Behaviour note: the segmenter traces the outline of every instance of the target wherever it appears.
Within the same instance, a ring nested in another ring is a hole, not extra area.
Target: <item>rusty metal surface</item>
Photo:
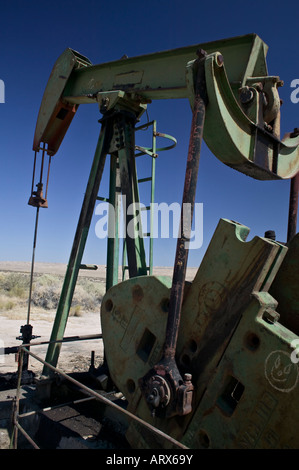
[[[187,247],[190,237],[197,182],[201,146],[202,142],[205,117],[205,113],[207,102],[207,97],[205,81],[204,60],[206,52],[201,50],[198,62],[198,67],[196,81],[196,90],[188,153],[184,187],[181,211],[181,226],[182,234],[178,239],[177,244],[173,275],[173,282],[170,297],[168,318],[164,350],[164,356],[173,359],[175,355],[177,338],[179,328],[182,303],[188,256],[189,251]],[[190,218],[186,222],[186,214],[187,206],[190,212]]]
[[[182,320],[184,327],[180,333],[178,348],[180,352],[178,363],[183,370],[191,368],[194,377],[193,382],[197,384],[196,395],[199,400],[218,362],[226,348],[244,311],[245,307],[254,291],[267,290],[269,279],[273,279],[285,255],[287,249],[276,242],[255,237],[251,241],[246,243],[246,239],[249,233],[249,229],[237,223],[222,219],[219,223],[183,305],[182,314]]]
[[[237,449],[277,449],[298,448],[298,436],[296,432],[298,420],[298,390],[296,386],[298,381],[298,366],[290,361],[291,343],[297,336],[279,324],[267,322],[263,319],[265,308],[276,308],[277,303],[267,292],[259,292],[252,296],[250,303],[244,309],[244,313],[228,346],[218,365],[198,408],[183,438],[183,442],[190,447],[222,449],[232,448]]]
[[[192,402],[193,386],[191,381],[192,375],[188,374],[188,379],[182,378],[175,360],[176,345],[179,330],[188,256],[188,244],[190,237],[196,190],[201,145],[202,141],[207,98],[204,74],[204,60],[206,55],[205,51],[198,51],[197,75],[195,86],[196,90],[189,146],[182,204],[181,209],[181,224],[182,232],[177,241],[177,246],[173,274],[172,286],[170,296],[163,354],[161,359],[139,382],[140,388],[153,414],[166,412],[167,417],[178,414],[185,415],[192,411]],[[186,222],[186,212],[188,206],[189,215]],[[165,391],[166,386],[169,390]]]
[[[24,345],[19,348],[20,354],[16,395],[12,412],[12,424],[14,428],[11,441],[12,448],[17,449],[18,445],[18,430],[22,432],[30,443],[37,449],[39,448],[26,431],[19,425],[19,419],[25,417],[33,413],[20,413],[21,380],[21,373],[24,353],[28,354],[38,361],[42,363],[47,367],[60,376],[73,384],[90,397],[95,399],[103,403],[109,407],[115,410],[130,421],[134,421],[143,430],[150,433],[158,442],[162,443],[165,441],[169,448],[178,449],[186,449],[186,446],[164,433],[159,429],[131,413],[104,395],[99,393],[75,379],[75,378],[48,363],[35,354],[31,352]],[[48,407],[47,411],[55,410],[55,407]],[[40,380],[40,385],[44,384],[42,377]]]
[[[89,60],[78,53],[70,49],[66,49],[57,60],[53,67],[49,80],[44,93],[36,125],[33,143],[33,150],[38,151],[42,142],[48,144],[48,153],[52,155],[56,153],[73,118],[78,108],[78,105],[68,104],[61,99],[61,96],[72,71],[77,68],[84,67],[92,65]]]
[[[299,173],[291,179],[290,190],[289,214],[288,225],[287,241],[290,242],[297,232],[298,205],[299,182]]]
[[[132,279],[110,289],[103,300],[102,315],[102,328],[105,347],[113,380],[126,396],[129,402],[128,409],[191,448],[206,447],[235,447],[237,434],[244,424],[250,422],[250,414],[255,402],[247,398],[240,408],[241,414],[236,414],[233,426],[225,424],[227,431],[222,433],[225,412],[214,401],[210,403],[211,396],[223,396],[224,408],[230,409],[224,388],[235,384],[240,395],[244,388],[249,388],[256,400],[261,392],[260,383],[264,377],[264,364],[271,349],[284,344],[287,348],[295,334],[277,324],[276,308],[278,302],[267,293],[286,254],[288,248],[272,240],[257,237],[246,243],[249,229],[238,223],[221,219],[203,261],[194,280],[185,291],[176,355],[176,361],[182,377],[188,370],[192,375],[194,394],[191,413],[178,417],[167,413],[167,399],[165,399],[165,412],[153,415],[138,385],[143,377],[157,364],[156,369],[159,373],[159,360],[162,356],[167,320],[167,303],[170,293],[170,287],[150,276]],[[145,435],[132,422],[127,433],[127,438],[134,446],[147,448],[150,444]],[[203,433],[205,419],[210,420],[208,437]],[[136,282],[144,294],[142,298],[133,294],[136,290]],[[248,362],[252,386],[246,378],[247,362]],[[162,387],[167,396],[165,383],[156,383],[157,388]],[[257,349],[261,354],[256,362],[253,354]],[[270,386],[266,379],[262,386],[267,390]],[[242,380],[235,371],[241,367]],[[234,357],[233,362],[226,359],[231,353]],[[167,373],[163,377],[169,385]],[[234,403],[233,411],[240,406]],[[276,427],[278,418],[273,417]],[[263,339],[264,333],[268,339]],[[263,348],[258,348],[262,342]]]
[[[146,374],[159,360],[161,356],[166,327],[171,279],[166,277],[141,276],[123,282],[109,289],[102,301],[101,317],[104,345],[107,356],[107,360],[112,380],[121,385],[125,395],[132,396],[138,389],[138,379]],[[130,363],[130,359],[134,358],[134,366]]]
[[[274,298],[278,301],[278,305],[277,310],[280,315],[280,323],[298,335],[299,335],[299,292],[298,288],[299,284],[299,233],[294,236],[288,244],[288,251],[280,269],[269,291]]]

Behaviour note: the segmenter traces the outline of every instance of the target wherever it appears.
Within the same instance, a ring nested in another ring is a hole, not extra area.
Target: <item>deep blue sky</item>
[[[27,205],[30,193],[33,159],[32,142],[41,99],[52,68],[59,55],[69,46],[86,56],[95,64],[118,59],[126,54],[130,57],[251,33],[257,33],[269,46],[267,59],[269,75],[279,75],[285,84],[279,91],[284,103],[282,109],[282,134],[298,126],[299,105],[291,102],[291,80],[299,78],[298,55],[298,13],[292,1],[271,3],[230,1],[226,2],[184,0],[153,0],[149,2],[85,0],[18,1],[0,0],[0,78],[5,84],[5,103],[0,105],[0,149],[1,163],[0,206],[1,220],[0,243],[0,260],[31,260],[35,209]],[[218,222],[221,217],[235,220],[251,228],[250,237],[264,234],[265,230],[274,229],[279,240],[286,240],[289,187],[289,181],[264,182],[256,181],[224,166],[203,146],[200,163],[196,201],[204,204],[204,243],[202,248],[189,254],[189,266],[198,266]],[[41,209],[36,254],[36,261],[67,263],[99,131],[98,120],[101,116],[96,105],[81,105],[75,118],[52,165],[48,197],[49,209]],[[148,107],[150,119],[157,119],[159,131],[175,136],[179,143],[174,150],[160,154],[157,164],[156,202],[181,202],[191,120],[190,108],[187,101],[168,100],[154,103]],[[83,261],[87,263],[104,264],[106,255],[106,241],[98,240],[95,235],[96,216],[94,216]],[[173,265],[176,240],[155,240],[155,265]],[[107,175],[100,193],[107,196]]]

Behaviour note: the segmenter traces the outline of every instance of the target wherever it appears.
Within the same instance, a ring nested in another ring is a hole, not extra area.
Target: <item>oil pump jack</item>
[[[101,113],[101,129],[72,248],[46,358],[47,363],[55,367],[58,361],[63,336],[107,155],[110,155],[110,203],[117,209],[119,192],[126,196],[126,204],[138,206],[139,196],[135,160],[135,129],[140,117],[153,100],[187,98],[193,111],[182,205],[190,204],[192,219],[202,139],[219,160],[233,169],[259,180],[290,179],[291,185],[287,242],[278,242],[270,234],[245,242],[250,229],[240,222],[224,219],[220,220],[196,275],[191,284],[185,281],[191,225],[184,226],[178,239],[172,278],[151,275],[146,265],[142,236],[126,237],[129,279],[118,282],[118,237],[109,240],[107,256],[107,290],[102,302],[101,319],[105,356],[111,379],[127,400],[128,411],[190,448],[251,448],[298,447],[298,409],[296,345],[299,333],[299,302],[297,285],[299,280],[299,240],[296,230],[298,200],[299,136],[296,130],[280,138],[280,99],[278,90],[283,84],[279,77],[268,75],[266,59],[267,46],[256,34],[243,36],[94,65],[85,57],[71,49],[65,50],[55,63],[42,100],[35,131],[33,148],[36,157],[40,151],[51,159],[56,153],[80,105],[97,104]],[[133,448],[172,447],[171,441],[167,442],[132,420],[125,435]],[[47,205],[39,179],[37,192],[32,191],[30,203],[39,208]],[[156,148],[144,149],[155,160]],[[44,377],[51,374],[45,365]]]

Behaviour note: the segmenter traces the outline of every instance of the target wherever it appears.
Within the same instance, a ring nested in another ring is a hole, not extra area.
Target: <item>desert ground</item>
[[[27,323],[31,262],[12,262],[0,262],[0,378],[16,377],[18,368],[16,354],[1,354],[3,349],[21,345],[20,334],[20,328]],[[45,361],[48,344],[39,345],[35,343],[49,342],[66,269],[66,265],[51,263],[35,263],[34,267],[33,286],[30,307],[29,323],[33,326],[33,334],[37,337],[32,340],[30,351]],[[65,332],[64,337],[85,336],[101,334],[100,309],[102,298],[105,293],[106,266],[99,266],[96,271],[80,271]],[[82,341],[63,342],[57,367],[65,373],[82,372],[88,371],[91,364],[91,356],[93,352],[95,368],[103,363],[104,350],[102,338]],[[8,424],[10,420],[10,405],[12,397],[10,391],[3,390],[1,395],[0,424],[0,449],[7,449],[10,445],[10,436],[8,432]],[[42,374],[43,364],[35,358],[30,357],[28,368],[37,378]],[[155,268],[154,275],[172,276],[172,268]],[[187,280],[192,280],[196,272],[196,268],[190,268],[187,273]]]
[[[22,342],[16,338],[20,336],[20,327],[27,323],[30,272],[31,268],[31,262],[17,262],[1,261],[0,266],[0,347],[6,347],[19,346]],[[57,304],[67,265],[55,263],[37,263],[34,266],[33,290],[29,322],[33,328],[33,335],[39,336],[31,344],[49,341],[55,316]],[[99,266],[96,271],[81,271],[76,288],[72,307],[64,336],[87,336],[101,333],[100,316],[100,307],[101,299],[105,292],[105,286],[106,266]],[[101,339],[64,343],[61,350],[58,367],[68,373],[81,370],[88,370],[91,357],[91,351],[94,351],[95,366],[102,362],[103,354],[103,344]],[[17,368],[15,354],[4,355],[0,355],[0,374],[15,372]],[[29,369],[38,375],[42,369],[43,365],[35,359],[30,358]],[[44,360],[48,345],[36,346],[30,350]],[[154,275],[172,275],[172,268],[158,267],[154,269]],[[193,280],[197,268],[189,268],[187,272],[187,280]]]

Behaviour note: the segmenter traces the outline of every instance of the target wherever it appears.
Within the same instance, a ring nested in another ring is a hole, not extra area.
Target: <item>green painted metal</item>
[[[49,364],[56,366],[59,358],[61,343],[65,330],[80,267],[90,226],[92,216],[96,201],[101,200],[109,201],[113,209],[109,214],[108,219],[109,233],[107,251],[107,265],[106,286],[107,290],[118,282],[119,256],[119,197],[121,193],[126,196],[126,208],[133,205],[132,219],[136,221],[138,217],[139,194],[134,151],[135,147],[135,120],[140,111],[133,100],[131,110],[129,109],[130,100],[117,100],[113,114],[103,118],[101,131],[91,170],[69,261],[51,335],[51,342],[48,348],[46,358]],[[129,246],[128,255],[130,277],[146,275],[147,270],[142,231],[134,227],[134,237],[127,236],[126,246]],[[108,152],[110,156],[110,181],[109,198],[98,197],[98,193],[106,159]],[[49,372],[45,366],[43,373],[46,376]],[[141,112],[145,109],[142,107]]]
[[[197,410],[182,440],[184,444],[192,448],[241,449],[298,449],[298,434],[293,430],[297,428],[298,418],[298,366],[291,361],[292,347],[292,340],[298,340],[298,336],[275,321],[266,321],[267,316],[276,311],[277,303],[267,292],[256,292],[253,296],[243,312],[241,320],[225,352],[221,359]]]
[[[299,297],[298,293],[299,279],[299,233],[297,233],[291,241],[287,244],[288,250],[281,267],[269,291],[270,293],[278,302],[277,311],[280,315],[280,323],[287,328],[294,332],[299,336]]]
[[[298,437],[287,426],[294,427],[299,419],[295,393],[299,370],[289,362],[292,340],[297,338],[297,298],[294,281],[298,276],[293,264],[293,255],[298,266],[297,245],[290,245],[291,261],[286,255],[288,247],[271,240],[257,237],[245,244],[249,229],[236,222],[221,220],[195,278],[190,285],[181,280],[185,288],[179,326],[175,361],[182,378],[191,374],[194,387],[192,410],[187,416],[154,418],[140,387],[142,378],[155,366],[159,365],[165,343],[171,280],[148,276],[142,235],[134,225],[134,237],[127,237],[124,255],[128,257],[129,280],[117,285],[118,269],[118,239],[108,240],[107,261],[107,293],[103,300],[101,314],[105,353],[112,379],[128,400],[128,409],[191,448],[227,448],[281,446],[299,447]],[[50,156],[56,153],[67,129],[80,104],[96,103],[103,114],[102,129],[95,158],[97,168],[92,168],[78,226],[52,333],[51,340],[56,341],[63,337],[88,231],[106,153],[111,155],[109,201],[118,209],[118,175],[122,192],[126,197],[125,211],[133,203],[132,219],[137,220],[139,194],[135,155],[134,126],[152,99],[187,98],[193,108],[196,96],[195,82],[198,72],[198,49],[206,51],[206,55],[199,53],[204,63],[204,80],[208,97],[204,126],[204,140],[219,160],[236,170],[261,180],[294,178],[299,170],[299,136],[295,132],[280,138],[280,103],[278,89],[282,84],[279,77],[268,76],[266,60],[267,46],[257,35],[248,35],[179,49],[96,65],[68,48],[55,65],[43,98],[34,139],[34,149],[38,151],[42,143],[47,144]],[[154,448],[158,443],[132,423],[126,437],[136,448]],[[287,390],[271,378],[279,364],[291,374],[286,378]],[[156,133],[155,124],[152,149],[138,149],[152,158],[152,173],[155,177],[156,138],[162,134]],[[46,361],[56,366],[60,348],[58,344],[49,344]],[[281,309],[283,323],[278,322],[279,310],[276,302],[279,297],[290,300]],[[282,290],[276,279],[288,282],[291,276],[291,292]],[[117,116],[106,135],[108,118],[114,112]],[[118,233],[118,220],[109,217],[109,224]],[[151,243],[149,262],[151,275],[153,258]],[[151,186],[151,205],[154,200],[154,177]],[[294,401],[287,407],[284,393]],[[110,145],[103,145],[107,136]]]
[[[138,181],[135,157],[135,135],[134,128],[126,123],[123,125],[125,146],[118,151],[120,169],[122,192],[125,197],[124,209],[126,216],[126,246],[128,258],[128,268],[130,277],[143,275],[147,274],[146,260],[142,230],[141,215],[139,208],[140,201],[139,198]]]
[[[101,321],[103,330],[108,335],[103,335],[108,364],[112,379],[128,397],[138,391],[138,378],[144,375],[148,361],[154,365],[164,341],[163,332],[166,326],[167,316],[167,305],[171,283],[171,279],[167,277],[142,276],[127,280],[111,288],[104,297],[101,310]],[[154,349],[149,348],[147,344],[151,344]],[[117,356],[120,360],[116,360]]]
[[[142,155],[149,155],[151,158],[151,176],[144,178],[138,180],[139,183],[150,182],[151,186],[150,193],[150,205],[145,208],[150,211],[150,230],[148,234],[146,234],[149,238],[149,253],[147,271],[151,276],[153,272],[153,224],[154,218],[153,209],[153,205],[155,201],[155,182],[156,160],[158,156],[157,152],[165,149],[157,149],[156,141],[157,133],[157,122],[154,120],[142,126],[137,127],[136,131],[152,126],[152,145],[150,148],[142,147],[137,148],[141,151],[135,155],[136,157]]]
[[[112,90],[121,90],[141,96],[144,102],[154,99],[190,98],[190,92],[186,80],[186,67],[189,62],[195,60],[199,49],[204,49],[208,54],[220,51],[226,63],[230,82],[237,88],[244,85],[247,76],[267,75],[267,67],[265,59],[267,47],[263,41],[255,34],[197,44],[172,50],[119,60],[89,67],[85,70],[74,70],[63,93],[64,100],[73,104],[90,103],[96,100],[97,93]]]
[[[106,291],[112,286],[118,283],[119,253],[119,219],[120,209],[119,205],[120,189],[120,185],[119,164],[117,154],[112,154],[110,162],[110,175],[109,202],[114,209],[108,211],[108,237],[107,244],[106,287]]]
[[[261,93],[257,88],[251,87],[251,92],[253,96],[250,106],[251,111],[255,106],[255,118],[250,119],[237,101],[229,83],[226,70],[223,63],[218,63],[217,54],[212,54],[207,57],[205,69],[209,104],[207,108],[204,138],[211,151],[225,164],[248,175],[260,180],[291,178],[299,172],[299,153],[298,149],[299,137],[292,138],[288,133],[281,142],[278,137],[265,129],[265,121],[259,122],[258,117],[263,110],[260,103]],[[261,83],[262,77],[256,77],[256,82]],[[246,111],[251,115],[247,105]],[[272,79],[277,84],[278,80]],[[281,118],[277,114],[277,119]]]
[[[206,113],[204,139],[211,150],[221,161],[235,169],[258,179],[278,179],[291,178],[299,171],[299,136],[295,137],[290,133],[280,140],[280,102],[277,88],[283,84],[279,77],[268,76],[266,60],[267,46],[256,34],[222,40],[96,65],[91,65],[89,60],[69,49],[62,54],[55,65],[48,83],[42,102],[34,138],[34,148],[39,149],[42,142],[47,143],[50,154],[56,152],[78,106],[83,103],[102,103],[105,99],[114,103],[121,96],[126,96],[140,104],[148,104],[152,99],[187,98],[193,106],[194,99],[194,84],[197,50],[204,49],[208,54],[206,62],[206,77],[209,102]]]
[[[62,343],[56,343],[56,341],[61,341],[63,338],[79,271],[89,230],[90,225],[99,187],[105,164],[107,149],[106,150],[107,142],[106,127],[104,126],[101,130],[87,186],[76,231],[70,256],[59,301],[50,339],[50,343],[46,355],[46,361],[56,367],[58,360]],[[43,375],[47,375],[51,372],[44,366]]]
[[[298,418],[297,394],[298,366],[291,361],[292,341],[298,339],[297,333],[281,324],[279,320],[277,300],[268,293],[280,272],[285,273],[288,266],[286,246],[269,239],[257,237],[246,243],[249,229],[245,226],[229,220],[221,219],[194,280],[186,286],[176,354],[176,360],[182,374],[191,373],[195,391],[192,413],[179,419],[153,417],[139,387],[139,381],[159,360],[162,354],[167,318],[171,281],[150,276],[128,280],[112,288],[104,297],[101,312],[103,337],[110,372],[115,383],[127,398],[129,410],[191,448],[299,448],[298,435],[294,432]],[[127,438],[135,448],[158,448],[163,445],[132,422],[127,433]]]
[[[150,235],[149,258],[149,275],[153,275],[153,248],[154,218],[153,205],[155,201],[155,189],[156,167],[156,158],[152,156],[151,175],[151,183],[150,212]],[[153,138],[152,147],[154,156],[157,152],[156,138]],[[157,136],[157,123],[155,120],[153,123],[153,137]],[[163,151],[160,148],[159,151]]]
[[[156,160],[160,152],[173,149],[177,145],[177,140],[171,135],[163,133],[157,131],[157,121],[153,120],[135,128],[135,132],[142,130],[148,129],[152,126],[152,143],[151,147],[139,146],[135,146],[137,153],[135,153],[135,157],[147,155],[151,156],[151,174],[147,177],[138,179],[138,183],[150,182],[151,185],[150,190],[150,204],[143,209],[150,211],[150,228],[149,233],[143,235],[149,237],[149,247],[148,264],[146,268],[148,273],[151,275],[153,274],[153,248],[154,236],[153,238],[154,230],[154,215],[155,189],[156,165]],[[123,246],[122,263],[122,280],[125,280],[126,276],[126,271],[128,270],[127,259],[127,255],[126,242]],[[173,144],[157,148],[157,138],[164,138],[171,141]]]

